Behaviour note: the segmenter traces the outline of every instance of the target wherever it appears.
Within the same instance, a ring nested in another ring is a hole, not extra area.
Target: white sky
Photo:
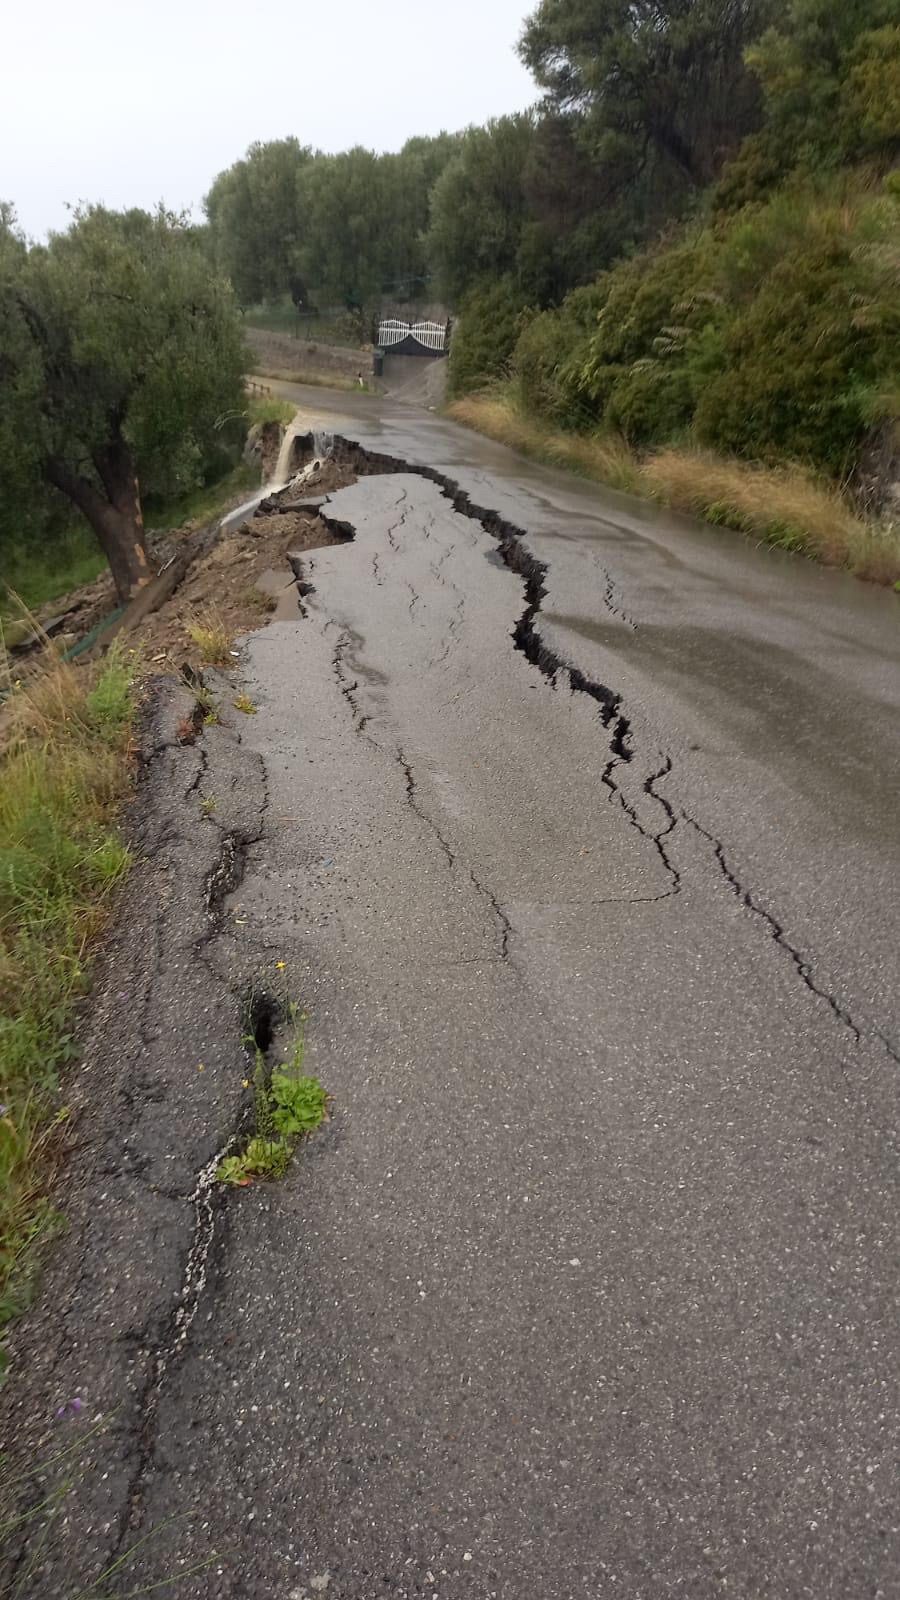
[[[15,203],[23,229],[34,238],[67,225],[65,205],[82,199],[148,207],[161,198],[174,209],[198,207],[215,174],[243,154],[250,141],[295,135],[304,143],[332,152],[358,143],[380,150],[396,149],[411,135],[451,130],[530,105],[537,92],[513,50],[523,22],[535,0],[266,0],[8,0],[0,27],[0,196]]]

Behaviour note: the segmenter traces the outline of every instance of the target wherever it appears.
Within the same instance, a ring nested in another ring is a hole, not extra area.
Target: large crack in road
[[[436,484],[458,514],[476,521],[497,544],[506,567],[524,581],[526,604],[512,631],[516,648],[556,686],[565,682],[573,693],[585,694],[598,704],[601,724],[608,734],[611,755],[601,779],[632,825],[657,850],[670,883],[666,895],[680,893],[681,874],[670,858],[668,843],[678,824],[677,812],[654,786],[671,776],[673,765],[671,754],[664,754],[662,766],[644,781],[643,790],[664,811],[664,825],[657,831],[648,830],[616,781],[616,768],[632,761],[632,724],[623,709],[622,695],[574,666],[545,642],[536,623],[547,594],[548,567],[529,552],[526,531],[501,517],[495,510],[473,504],[470,495],[446,474],[369,450],[339,434],[333,442],[338,458],[363,475],[412,473]],[[680,815],[710,844],[724,879],[746,908],[763,921],[777,944],[786,952],[805,987],[825,1002],[859,1045],[862,1032],[843,1002],[815,979],[813,959],[797,950],[789,941],[774,914],[759,903],[752,890],[737,879],[725,860],[725,844],[684,811]],[[396,537],[410,513],[405,489],[396,504],[406,506],[400,518],[386,529],[387,544],[396,552],[400,549]],[[345,519],[333,520],[326,504],[321,513],[325,525],[345,538],[355,537],[355,528]],[[638,626],[621,608],[612,605],[613,580],[605,573],[604,601],[610,611],[634,629]],[[884,1033],[878,1035],[890,1056],[900,1064],[900,1053]],[[367,720],[357,715],[359,732]]]

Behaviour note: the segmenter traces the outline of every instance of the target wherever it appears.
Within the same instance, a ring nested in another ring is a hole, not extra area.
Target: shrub
[[[570,366],[583,359],[604,299],[601,283],[574,291],[558,309],[542,312],[524,323],[515,347],[511,367],[521,405],[565,427],[585,426],[590,420],[590,409],[566,375]]]
[[[632,446],[671,439],[689,427],[693,413],[693,396],[689,371],[683,362],[667,364],[663,361],[648,359],[634,364],[619,377],[613,387],[605,412],[605,420],[612,427],[619,430]]]
[[[464,302],[453,337],[450,354],[449,389],[451,394],[460,395],[482,386],[489,380],[505,375],[520,331],[523,311],[522,299],[511,277],[505,277],[474,290]]]
[[[696,432],[698,440],[740,455],[774,461],[785,457],[805,460],[841,478],[856,463],[863,440],[883,408],[880,397],[890,390],[890,375],[900,367],[900,319],[892,245],[896,211],[891,201],[875,202],[838,194],[822,199],[804,190],[779,198],[768,207],[742,216],[722,247],[718,273],[730,315],[724,333],[724,366],[698,397]]]

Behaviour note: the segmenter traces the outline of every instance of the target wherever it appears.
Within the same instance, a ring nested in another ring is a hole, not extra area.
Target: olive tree
[[[216,276],[188,222],[161,209],[153,215],[137,210],[117,214],[96,205],[76,212],[69,231],[52,236],[48,245],[27,247],[7,206],[0,215],[0,469],[4,485],[0,513],[7,536],[30,492],[37,496],[49,485],[89,521],[109,562],[119,597],[125,601],[150,575],[142,513],[142,482],[184,487],[199,481],[225,415],[241,405],[244,350],[231,286]]]

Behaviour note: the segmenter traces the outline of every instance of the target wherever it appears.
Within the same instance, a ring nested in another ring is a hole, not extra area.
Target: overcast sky
[[[99,200],[113,207],[151,206],[161,198],[173,209],[198,207],[213,178],[252,142],[294,134],[304,143],[332,152],[359,143],[380,150],[396,149],[411,135],[456,128],[529,105],[537,95],[513,48],[532,0],[316,0],[102,0],[10,0],[0,25],[3,71],[0,92],[0,198],[14,201],[23,227],[33,238],[67,225],[66,201]]]

